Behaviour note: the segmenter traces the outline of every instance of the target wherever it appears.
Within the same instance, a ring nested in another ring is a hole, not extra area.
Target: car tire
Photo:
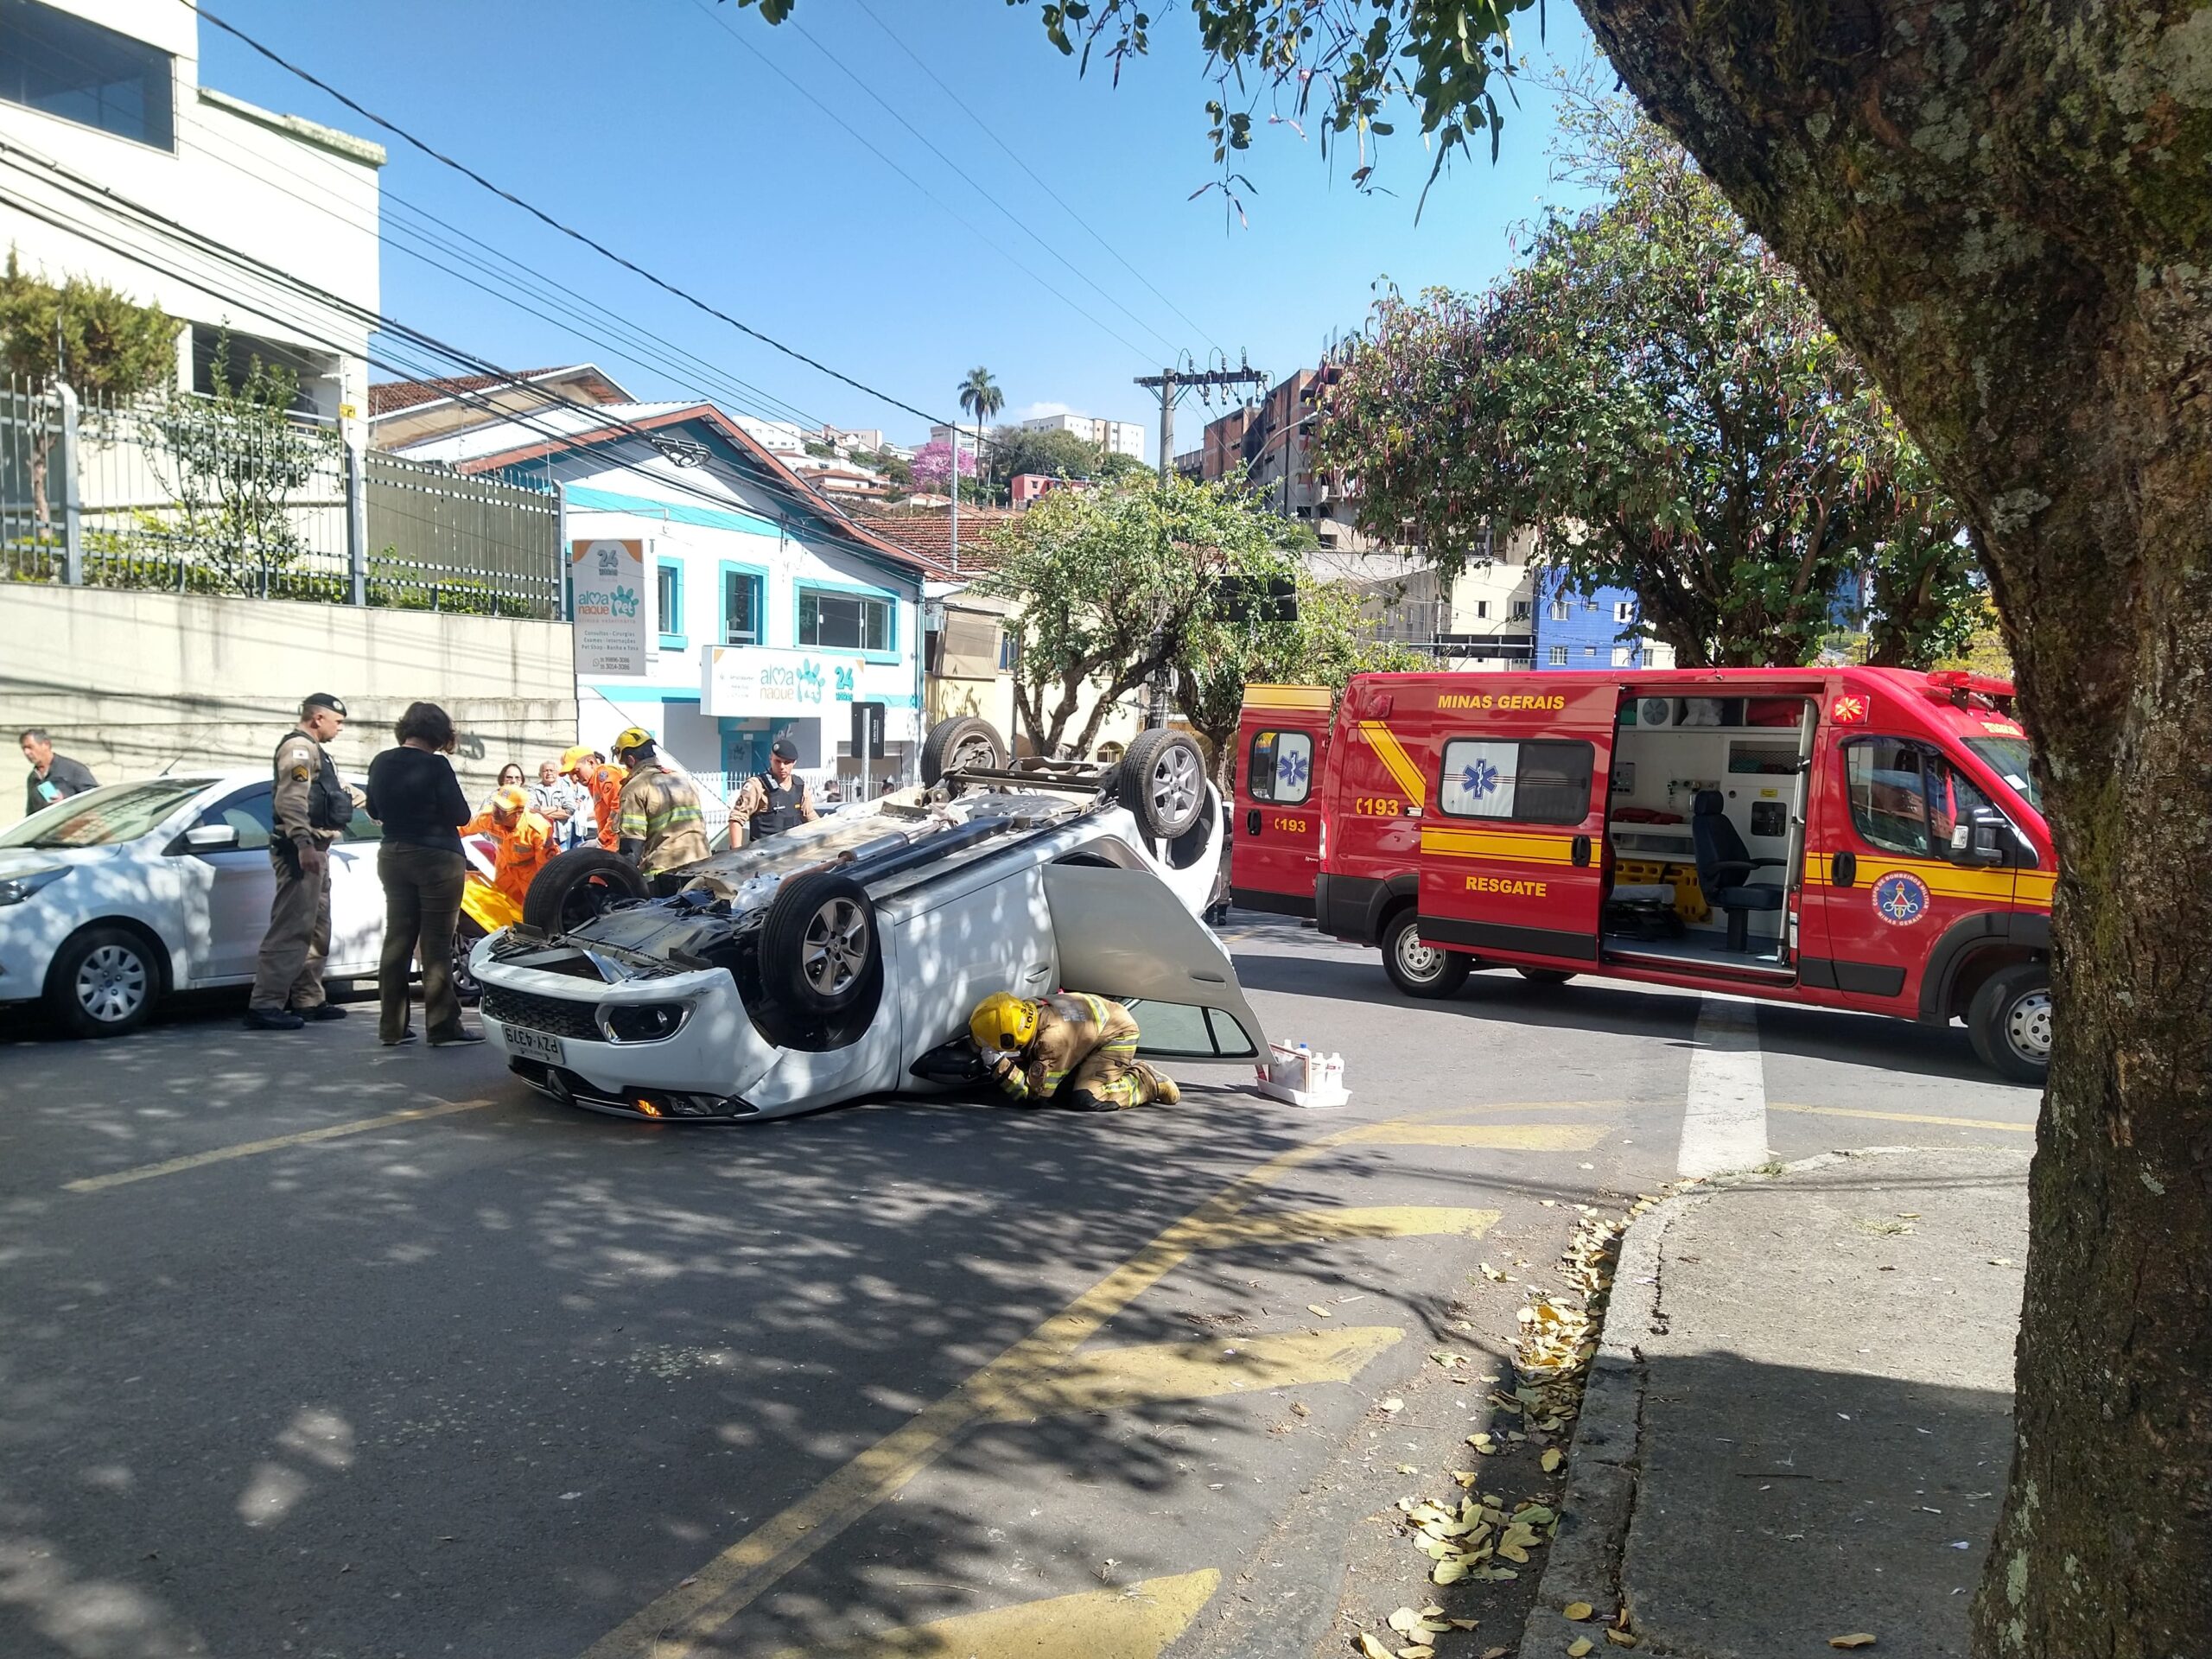
[[[465,912],[457,919],[450,954],[450,979],[457,998],[463,1007],[475,1007],[480,1000],[481,986],[474,980],[468,960],[476,944],[487,936],[484,929]]]
[[[1516,972],[1524,978],[1535,983],[1551,985],[1562,984],[1576,978],[1574,971],[1524,966],[1516,968]]]
[[[836,873],[817,871],[789,877],[781,884],[763,922],[758,960],[764,988],[779,1002],[809,1020],[825,1019],[845,1013],[874,993],[881,980],[882,954],[872,900],[858,880]]]
[[[616,902],[649,896],[648,880],[632,862],[615,853],[597,848],[582,848],[558,855],[539,869],[524,896],[524,923],[547,933],[560,933],[579,925]]]
[[[1121,764],[1116,798],[1135,817],[1146,836],[1171,842],[1186,833],[1207,807],[1209,798],[1203,753],[1195,740],[1186,733],[1168,729],[1151,729],[1140,733],[1130,743]]]
[[[162,972],[156,952],[141,935],[121,926],[95,926],[83,930],[66,942],[49,968],[44,993],[49,1013],[61,1027],[80,1039],[122,1036],[143,1024],[161,998]]]
[[[1009,749],[990,722],[978,716],[960,716],[937,721],[925,735],[920,755],[920,774],[924,786],[933,787],[950,772],[969,767],[1003,768],[1007,763]]]
[[[1417,913],[1410,908],[1397,912],[1385,926],[1381,945],[1385,969],[1392,982],[1403,995],[1428,1001],[1452,995],[1464,983],[1472,966],[1472,959],[1463,953],[1438,950],[1420,942]]]
[[[2052,1036],[2052,1010],[2047,964],[2024,962],[1999,970],[1982,984],[1970,1001],[1966,1020],[1975,1054],[1986,1065],[2010,1081],[2039,1086],[2047,1078]]]

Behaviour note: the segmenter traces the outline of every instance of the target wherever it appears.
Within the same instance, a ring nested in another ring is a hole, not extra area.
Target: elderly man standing
[[[273,757],[272,836],[269,850],[276,882],[270,921],[261,948],[245,1026],[255,1030],[297,1030],[305,1021],[343,1019],[346,1011],[326,1001],[321,976],[330,937],[328,849],[349,825],[356,804],[324,747],[345,728],[346,705],[333,694],[318,692],[303,699],[297,724],[279,741]]]
[[[575,845],[582,831],[581,814],[589,800],[587,790],[563,775],[559,762],[549,760],[540,764],[537,785],[530,791],[530,809],[551,827],[556,850],[565,851]]]
[[[20,749],[32,768],[27,782],[26,814],[34,813],[57,801],[98,787],[93,773],[80,762],[55,753],[49,733],[41,728],[29,728],[19,734]]]

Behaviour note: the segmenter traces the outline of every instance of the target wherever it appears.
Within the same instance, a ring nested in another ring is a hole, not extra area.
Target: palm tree
[[[978,366],[970,370],[957,391],[960,406],[976,421],[976,459],[979,478],[983,470],[982,433],[984,423],[997,414],[1004,407],[1005,397],[987,367]],[[956,430],[954,447],[951,489],[957,495],[958,481],[957,465],[957,435]]]

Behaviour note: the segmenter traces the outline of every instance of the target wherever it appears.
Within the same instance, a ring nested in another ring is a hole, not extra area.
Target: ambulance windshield
[[[2041,812],[2041,803],[2030,766],[2028,741],[2023,736],[1982,736],[1963,737],[1967,747],[1989,766],[2031,807]]]

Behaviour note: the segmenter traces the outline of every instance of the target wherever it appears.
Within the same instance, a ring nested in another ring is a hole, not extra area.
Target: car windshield
[[[0,848],[73,848],[98,846],[132,840],[147,834],[179,808],[207,788],[205,779],[159,779],[99,787],[54,804],[0,835]]]
[[[2030,805],[2040,813],[2041,803],[2030,766],[2028,741],[2024,737],[2002,737],[1983,736],[1964,738],[1968,747]]]

